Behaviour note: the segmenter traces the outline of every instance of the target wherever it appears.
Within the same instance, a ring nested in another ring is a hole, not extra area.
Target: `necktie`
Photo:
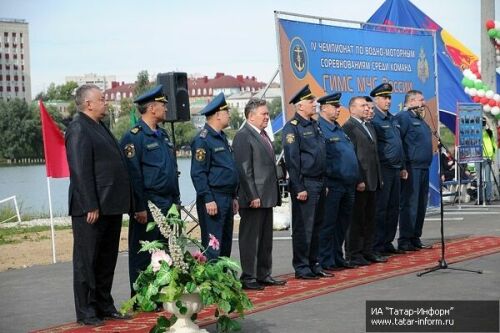
[[[273,158],[274,158],[274,150],[271,142],[265,130],[261,130],[260,134],[263,140],[264,141],[268,151]]]
[[[373,138],[367,126],[365,121],[363,121],[362,124],[364,128],[368,134],[371,140],[373,141]]]

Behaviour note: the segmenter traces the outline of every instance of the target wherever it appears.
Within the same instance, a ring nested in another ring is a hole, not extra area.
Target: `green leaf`
[[[179,218],[179,213],[175,204],[172,204],[172,205],[168,211],[167,214],[167,218]]]
[[[172,274],[170,270],[170,268],[166,262],[162,262],[160,269],[157,273],[157,274],[155,282],[157,286],[164,286],[169,284],[171,280],[172,276]]]
[[[139,252],[150,252],[153,250],[160,250],[165,248],[165,245],[160,241],[157,240],[153,241],[140,241],[141,245],[141,250],[140,248]]]
[[[188,282],[186,285],[185,290],[186,288],[186,292],[191,293],[193,293],[196,289],[196,284],[195,284],[192,282]]]
[[[148,232],[154,229],[156,225],[156,222],[150,222],[147,224],[146,231],[147,232]]]

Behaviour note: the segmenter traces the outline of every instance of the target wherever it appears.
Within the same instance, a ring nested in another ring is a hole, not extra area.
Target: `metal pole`
[[[51,232],[52,252],[53,263],[56,263],[56,258],[55,239],[54,224],[53,219],[53,215],[51,198],[50,181],[50,177],[47,177],[47,184],[48,192],[49,204],[50,222]]]

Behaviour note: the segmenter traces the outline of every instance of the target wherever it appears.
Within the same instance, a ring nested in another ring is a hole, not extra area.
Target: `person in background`
[[[166,215],[172,204],[180,205],[180,197],[177,173],[177,167],[174,147],[166,131],[159,126],[166,118],[168,101],[162,92],[162,85],[157,85],[134,100],[142,117],[135,126],[124,134],[120,144],[126,158],[133,189],[134,199],[134,211],[130,214],[129,233],[129,272],[131,292],[134,296],[133,285],[141,271],[145,270],[151,261],[151,254],[147,252],[138,252],[141,248],[140,241],[152,241],[159,240],[167,242],[158,227],[146,232],[147,223],[154,220],[148,205],[148,201],[152,202]]]
[[[206,249],[206,255],[209,260],[216,260],[219,256],[230,257],[233,237],[233,217],[238,211],[237,191],[239,182],[238,171],[234,159],[232,149],[223,130],[229,125],[230,115],[230,110],[224,98],[224,94],[220,93],[199,113],[206,116],[206,123],[203,128],[194,138],[191,145],[192,154],[191,177],[197,196],[196,203],[201,232],[202,244]],[[210,241],[216,244],[215,237],[219,242],[219,246],[208,246]]]
[[[357,156],[351,141],[337,122],[340,112],[340,103],[341,93],[333,93],[322,97],[317,100],[321,107],[321,111],[318,123],[325,140],[326,148],[326,180],[327,192],[325,206],[325,214],[322,229],[320,233],[320,264],[324,270],[335,270],[345,268],[355,268],[356,266],[345,260],[343,249],[347,231],[350,226],[355,195],[356,182],[359,180]]]
[[[246,124],[236,133],[233,143],[235,161],[239,172],[240,185],[238,190],[239,212],[241,218],[239,228],[239,240],[240,258],[242,269],[241,281],[244,289],[262,290],[266,286],[284,285],[286,281],[276,280],[272,276],[273,220],[273,207],[281,204],[274,149],[271,141],[265,130],[269,121],[269,111],[265,100],[252,98],[245,107]]]
[[[71,215],[74,242],[73,251],[73,284],[76,316],[78,323],[83,325],[98,326],[104,325],[103,319],[129,319],[131,316],[119,314],[115,306],[111,292],[118,253],[123,214],[128,212],[131,206],[131,186],[125,160],[117,141],[102,121],[106,113],[106,103],[103,93],[97,86],[85,84],[77,88],[75,99],[78,113],[68,127],[65,136],[65,143],[70,174],[69,197],[69,215]]]
[[[321,277],[329,277],[334,276],[322,270],[319,261],[319,236],[324,216],[325,186],[325,143],[317,123],[313,117],[316,112],[316,105],[315,98],[307,84],[302,88],[291,98],[290,103],[294,105],[295,111],[294,117],[284,125],[282,134],[285,160],[290,182],[290,192],[292,203],[292,237],[293,257],[292,261],[296,279],[317,279]]]
[[[483,142],[484,173],[485,195],[486,203],[490,204],[493,198],[492,183],[492,172],[494,171],[492,167],[496,156],[496,149],[497,151],[495,136],[494,138],[493,132],[489,126],[485,117],[484,116],[482,120],[483,128],[482,134]],[[483,191],[480,191],[479,196],[481,204],[483,200]]]

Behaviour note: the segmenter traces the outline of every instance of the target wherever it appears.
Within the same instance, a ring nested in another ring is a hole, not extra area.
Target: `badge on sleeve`
[[[205,160],[206,152],[203,148],[198,148],[195,153],[195,157],[197,161],[201,162]]]
[[[134,144],[128,144],[124,147],[124,151],[127,158],[133,158],[135,155],[135,149]]]
[[[286,135],[286,142],[289,144],[293,143],[295,141],[295,137],[293,133],[290,133]]]

